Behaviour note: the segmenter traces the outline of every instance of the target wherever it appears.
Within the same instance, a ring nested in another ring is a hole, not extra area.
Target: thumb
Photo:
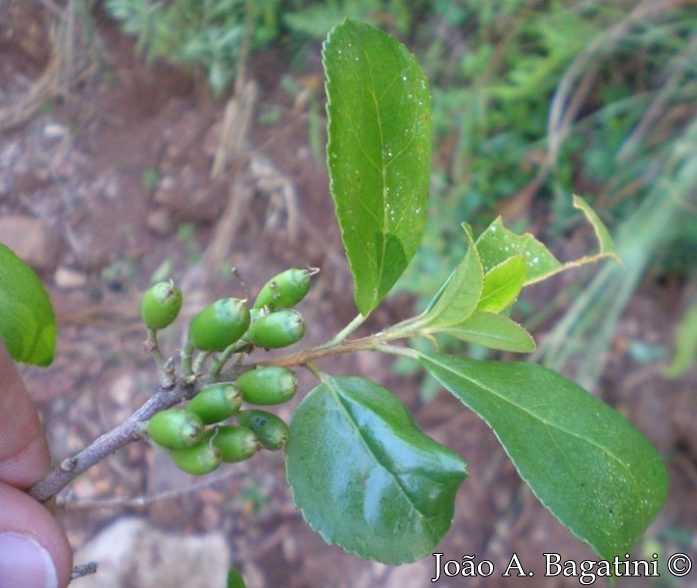
[[[72,552],[66,537],[58,522],[46,508],[23,491],[38,480],[47,472],[50,462],[47,444],[35,407],[11,359],[0,340],[0,586],[11,586],[15,588],[55,588],[68,585],[72,562]]]
[[[0,342],[0,480],[19,488],[27,488],[42,478],[50,467],[50,457],[47,442],[35,406],[1,340]]]
[[[0,586],[16,588],[54,588],[68,586],[72,564],[72,552],[66,536],[55,518],[44,506],[22,491],[0,482]]]

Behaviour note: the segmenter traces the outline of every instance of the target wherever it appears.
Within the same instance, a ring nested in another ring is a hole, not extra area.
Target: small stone
[[[171,214],[165,207],[160,207],[153,210],[147,215],[146,222],[147,228],[158,236],[163,237],[167,236],[173,232],[175,225]]]
[[[87,285],[87,275],[81,271],[65,266],[61,266],[55,271],[54,278],[54,282],[58,288],[66,290],[82,288]]]
[[[76,562],[97,561],[99,565],[98,573],[90,578],[90,584],[93,588],[120,586],[178,586],[185,585],[189,588],[205,588],[224,584],[229,564],[230,557],[225,536],[220,532],[194,536],[172,535],[159,531],[140,518],[122,518],[102,531],[78,551],[75,558]]]
[[[0,218],[0,241],[11,249],[21,258],[37,271],[52,271],[56,266],[59,258],[60,240],[57,233],[39,218],[17,215]]]
[[[55,123],[49,123],[43,128],[43,133],[46,138],[63,138],[69,135],[69,129],[64,125],[59,124]]]

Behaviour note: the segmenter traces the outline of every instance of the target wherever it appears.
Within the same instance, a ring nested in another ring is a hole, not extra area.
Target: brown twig
[[[271,365],[285,367],[290,367],[309,364],[315,360],[331,355],[374,350],[379,342],[375,335],[363,338],[347,341],[337,345],[325,346],[320,346],[290,354],[285,356],[265,361],[258,362],[250,366],[256,366]]]
[[[62,495],[57,498],[57,505],[63,508],[71,510],[104,509],[131,508],[142,508],[154,503],[172,499],[207,488],[224,481],[228,481],[246,475],[239,470],[227,469],[217,474],[212,474],[183,487],[171,489],[148,495],[93,499],[74,499],[70,494]]]
[[[52,498],[76,477],[114,452],[143,437],[144,424],[155,414],[192,397],[195,392],[193,382],[189,382],[185,379],[180,379],[170,388],[159,386],[156,393],[151,397],[127,419],[110,431],[97,438],[87,447],[73,456],[63,460],[48,475],[29,490],[29,494],[39,501],[44,502]],[[312,348],[292,354],[282,358],[258,364],[270,363],[285,366],[306,364],[318,358],[333,354],[344,353],[373,349],[382,341],[376,335],[365,338]]]
[[[155,414],[193,397],[195,393],[195,381],[188,378],[185,370],[184,377],[179,379],[170,387],[159,385],[156,392],[145,403],[123,422],[110,431],[97,438],[87,447],[73,456],[63,460],[46,477],[30,488],[29,495],[42,502],[50,500],[76,477],[111,454],[144,436],[145,423]],[[356,339],[350,340],[338,336],[328,343],[268,361],[253,363],[248,366],[267,365],[286,366],[307,365],[317,359],[331,355],[373,350],[388,351],[387,343],[392,340],[412,336],[418,331],[419,321],[406,321],[383,332]],[[363,322],[364,318],[360,315],[341,332],[346,336]],[[239,369],[233,366],[232,371]],[[397,352],[391,348],[389,352]]]
[[[132,442],[142,438],[144,423],[157,413],[191,397],[194,392],[194,385],[180,381],[171,389],[158,388],[158,391],[126,420],[110,431],[100,436],[87,447],[73,456],[64,460],[59,464],[43,479],[33,486],[29,491],[30,495],[41,502],[45,502],[53,497],[76,477],[111,454]]]
[[[92,561],[85,564],[76,565],[71,572],[70,581],[89,575],[95,574],[98,570],[98,566],[97,562]]]

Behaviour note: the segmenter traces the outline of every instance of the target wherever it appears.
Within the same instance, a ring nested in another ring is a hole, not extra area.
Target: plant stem
[[[407,319],[392,326],[384,332],[387,337],[385,340],[390,340],[413,337],[419,335],[419,331],[427,325],[423,314]]]
[[[212,360],[209,370],[209,376],[214,377],[218,376],[227,362],[235,353],[239,353],[250,347],[250,345],[247,341],[241,340],[230,345],[225,350]]]
[[[334,344],[330,343],[304,350],[282,357],[250,364],[251,367],[271,365],[283,367],[288,367],[307,364],[315,360],[326,356],[374,349],[376,345],[380,342],[375,335],[363,338]]]
[[[188,339],[181,351],[181,370],[184,377],[189,377],[193,374],[192,365],[192,355],[194,350],[194,346]]]
[[[164,361],[162,354],[159,347],[157,332],[156,330],[148,328],[147,331],[147,337],[146,344],[150,353],[158,368],[161,372],[163,371]]]
[[[327,345],[334,345],[342,342],[362,324],[368,318],[359,313],[355,318],[330,341]]]
[[[47,476],[30,488],[29,494],[40,502],[45,502],[54,496],[77,476],[112,453],[132,442],[143,437],[143,424],[155,414],[180,402],[192,396],[195,388],[191,385],[180,381],[172,390],[159,387],[157,392],[152,396],[126,420],[110,431],[100,436],[87,447],[72,457],[65,459],[50,472]]]
[[[314,375],[317,379],[321,379],[321,375],[322,373],[320,369],[316,367],[313,363],[309,362],[303,366]]]
[[[210,351],[199,351],[196,356],[193,362],[192,367],[193,375],[197,375],[202,373],[204,363],[211,353]]]
[[[70,580],[75,580],[81,578],[85,576],[90,575],[97,573],[98,567],[97,562],[89,562],[86,564],[76,565],[73,569],[71,573]]]
[[[336,338],[325,344],[321,345],[278,358],[251,364],[251,367],[270,365],[288,367],[307,364],[317,359],[331,355],[350,353],[361,351],[383,351],[393,354],[399,348],[385,344],[393,340],[412,336],[416,334],[412,329],[402,328],[398,330],[389,329],[382,332],[357,339],[336,342]]]
[[[182,378],[169,387],[158,386],[156,393],[152,396],[126,420],[110,431],[100,436],[87,447],[72,457],[65,459],[50,472],[46,477],[30,488],[29,494],[43,503],[53,497],[77,476],[119,449],[143,437],[144,424],[155,414],[193,397],[195,391],[192,375],[191,357],[194,346],[187,342],[182,351]],[[336,337],[327,343],[278,358],[250,364],[250,368],[266,365],[286,367],[311,364],[316,359],[332,355],[362,351],[381,351],[386,353],[413,356],[409,351],[387,344],[389,341],[413,335],[415,330],[409,328],[406,320],[399,329],[389,329],[383,332],[352,340],[344,339],[365,321],[365,317],[359,315]],[[315,370],[314,366],[309,365],[309,369]]]
[[[416,350],[409,348],[399,347],[387,344],[376,345],[375,350],[383,353],[405,357],[412,359],[418,359],[419,354]]]
[[[147,339],[144,345],[156,364],[160,377],[161,384],[163,388],[169,388],[174,387],[175,379],[171,363],[163,357],[159,344],[158,337],[158,331],[153,329],[147,329]]]

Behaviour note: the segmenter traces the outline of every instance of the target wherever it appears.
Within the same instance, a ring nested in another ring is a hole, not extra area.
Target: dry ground
[[[309,298],[301,307],[309,326],[307,342],[325,341],[354,315],[350,278],[343,258],[322,161],[316,161],[309,147],[309,102],[322,84],[318,61],[300,81],[306,92],[293,100],[280,86],[281,73],[294,75],[281,52],[271,51],[251,59],[247,86],[239,92],[237,116],[225,115],[226,100],[214,101],[197,79],[158,63],[147,67],[133,57],[133,46],[98,12],[94,38],[51,36],[49,24],[57,19],[37,3],[2,1],[0,39],[0,218],[16,215],[39,220],[29,240],[45,238],[50,245],[39,264],[56,306],[60,328],[58,355],[49,370],[26,369],[26,377],[43,415],[56,459],[64,458],[128,415],[156,384],[156,374],[141,350],[143,334],[138,318],[138,296],[162,262],[171,263],[172,275],[185,287],[187,313],[221,294],[242,295],[245,289],[228,271],[234,266],[252,291],[273,274],[289,266],[313,265],[322,268]],[[122,555],[122,568],[98,580],[83,578],[75,586],[222,585],[222,578],[177,569],[182,543],[164,549],[165,539],[214,537],[223,561],[242,569],[252,587],[416,587],[432,585],[434,558],[392,569],[366,562],[328,546],[306,527],[292,506],[284,480],[282,456],[270,453],[228,469],[213,483],[184,492],[175,491],[194,482],[174,469],[142,441],[102,462],[77,481],[64,496],[60,515],[76,549],[90,549],[122,519],[141,521],[138,533],[157,535],[160,549],[140,545]],[[573,586],[578,580],[542,579],[542,552],[551,551],[579,560],[593,555],[572,537],[530,496],[485,425],[445,394],[426,404],[419,402],[418,379],[396,376],[385,361],[369,355],[325,361],[321,366],[333,373],[361,373],[396,391],[415,412],[417,420],[431,436],[463,453],[471,473],[458,498],[454,525],[438,549],[453,560],[470,553],[493,562],[499,572],[490,578],[442,580],[440,586]],[[668,504],[648,535],[670,553],[681,549],[697,556],[694,535],[697,519],[697,440],[693,424],[696,372],[677,382],[664,382],[656,364],[634,364],[625,351],[631,339],[669,345],[680,291],[649,283],[638,293],[622,321],[603,382],[603,395],[633,420],[655,443],[669,462],[671,489]],[[410,300],[398,297],[373,316],[367,328],[378,329],[404,316]],[[501,580],[500,573],[515,552],[536,578]],[[180,336],[174,332],[163,343],[174,351]],[[160,496],[142,507],[128,498]],[[258,116],[277,113],[274,124],[260,124]],[[649,586],[636,580],[619,586]],[[226,142],[226,123],[232,130]]]

